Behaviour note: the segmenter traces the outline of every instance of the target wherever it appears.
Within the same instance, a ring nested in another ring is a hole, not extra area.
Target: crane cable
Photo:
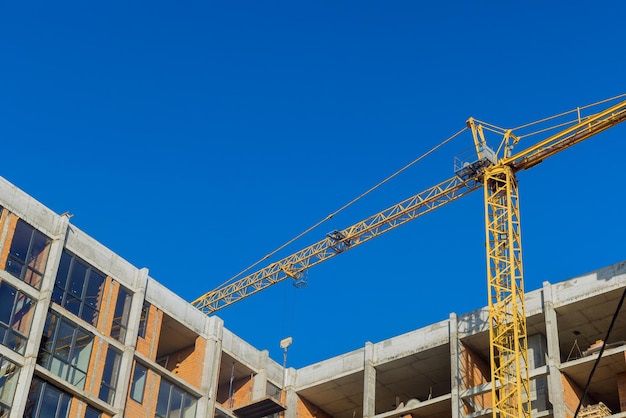
[[[605,338],[602,345],[592,369],[590,373],[583,392],[574,415],[574,418],[577,418],[583,402],[586,396],[588,390],[591,383],[592,378],[599,363],[604,351],[611,332],[614,325],[618,316],[625,298],[626,298],[626,288],[624,291],[618,304],[615,312],[613,316]]]
[[[344,210],[378,188],[391,180],[412,166],[437,150],[464,132],[469,128],[465,127],[458,131],[414,160],[361,194],[327,216],[291,239],[273,251],[233,276],[215,289],[225,286],[240,277],[245,273],[293,243],[332,218],[336,215]]]
[[[469,128],[465,127],[460,130],[425,153],[355,198],[313,225],[307,229],[262,258],[250,265],[221,284],[216,289],[227,285],[237,279],[250,270],[301,238],[353,204],[386,183],[418,162],[458,136]],[[626,96],[626,93],[575,109],[519,126],[510,131],[515,131],[575,112],[595,106],[604,103],[621,98]],[[476,120],[490,130],[497,132],[503,131],[503,129],[485,122]],[[551,127],[546,129],[519,136],[519,139],[537,134],[555,128]],[[567,122],[563,125],[566,125],[573,122]]]

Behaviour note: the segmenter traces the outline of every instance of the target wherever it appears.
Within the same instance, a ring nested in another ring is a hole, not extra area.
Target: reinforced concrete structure
[[[482,417],[490,415],[489,339],[485,307],[463,315],[450,314],[449,319],[381,342],[367,343],[360,349],[299,369],[286,369],[227,329],[217,316],[207,317],[147,275],[149,270],[135,267],[69,223],[69,217],[56,214],[5,180],[0,178],[0,417],[139,417],[300,418]],[[526,301],[533,417],[572,417],[616,308],[626,285],[626,262],[622,262],[557,284],[544,283],[542,287],[527,294]],[[626,321],[620,315],[583,403],[589,416],[626,416],[626,381]]]

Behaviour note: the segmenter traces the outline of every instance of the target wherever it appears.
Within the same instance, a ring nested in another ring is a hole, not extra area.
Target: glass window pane
[[[13,287],[3,282],[0,285],[0,321],[8,326],[11,321],[11,315],[13,307],[16,291]]]
[[[86,382],[86,373],[74,368],[69,368],[69,375],[67,380],[78,388],[83,389]]]
[[[41,392],[43,388],[43,383],[38,377],[34,377],[31,383],[31,386],[27,400],[25,409],[24,418],[31,418],[35,416],[36,411],[40,397]]]
[[[32,234],[33,228],[21,220],[18,220],[17,224],[15,228],[14,235],[12,240],[9,254],[19,261],[23,264],[25,264]]]
[[[44,337],[38,357],[38,363],[58,376],[83,389],[93,344],[93,335],[77,325],[66,319],[59,319],[54,312],[49,312],[44,332]]]
[[[29,268],[25,268],[27,269],[23,269],[24,274],[23,281],[28,284],[38,289],[39,289],[41,283],[42,275]]]
[[[173,387],[171,392],[170,401],[170,405],[169,409],[168,418],[180,418],[182,406],[182,398],[183,394],[177,387]]]
[[[99,309],[103,295],[104,285],[106,277],[100,273],[96,271],[86,263],[64,250],[55,285],[53,292],[52,299],[54,302],[58,303],[70,312],[84,320],[92,325],[96,326],[99,315]]]
[[[5,333],[4,339],[4,345],[13,350],[21,354],[24,352],[26,343],[26,338],[21,336],[15,331],[10,330]]]
[[[54,355],[62,360],[67,361],[69,360],[70,353],[70,349],[73,341],[74,331],[74,327],[70,324],[63,320],[61,320],[59,325],[57,334],[55,340],[55,346]]]
[[[34,304],[32,300],[21,292],[19,292],[16,301],[12,322],[11,324],[12,328],[27,336],[29,334],[31,322],[34,311]]]
[[[53,290],[52,296],[51,298],[52,302],[54,302],[60,305],[62,305],[62,303],[64,292],[61,288],[55,286]]]
[[[118,291],[112,327],[110,335],[122,342],[124,342],[126,334],[126,330],[128,325],[128,320],[132,299],[131,293],[123,287],[120,286]]]
[[[90,407],[87,407],[84,417],[85,418],[99,418],[101,417],[101,413],[98,411]]]
[[[14,276],[21,278],[22,268],[23,270],[23,264],[15,260],[9,259],[8,259],[6,263],[5,270],[10,273]]]
[[[82,311],[80,315],[81,318],[92,325],[97,326],[98,312],[86,305],[82,305]]]
[[[146,331],[148,320],[150,305],[149,303],[144,301],[144,302],[141,313],[139,327],[138,336],[144,338],[145,338],[146,334]]]
[[[102,382],[110,386],[115,387],[116,382],[119,369],[119,365],[121,356],[120,353],[110,347],[107,352],[107,356],[105,361],[105,365],[103,373]]]
[[[41,418],[46,417],[55,418],[60,405],[60,401],[62,396],[61,392],[52,387],[48,384],[44,389],[43,398],[41,404],[39,417]]]
[[[133,380],[131,386],[131,399],[132,399],[139,403],[143,403],[143,398],[144,390],[146,382],[147,374],[147,369],[143,366],[135,362],[135,367],[133,375]]]
[[[40,232],[35,230],[33,234],[29,257],[28,264],[30,267],[39,272],[43,272],[47,259],[49,249],[49,245],[50,241],[47,237]]]
[[[79,316],[80,312],[81,304],[80,300],[75,297],[74,295],[70,294],[66,294],[65,299],[66,297],[63,307],[69,311],[70,312],[77,316]]]
[[[195,417],[196,409],[196,401],[191,396],[187,395],[186,394],[184,401],[184,403],[183,418],[193,418]]]
[[[89,280],[85,295],[84,301],[89,305],[95,309],[98,309],[100,305],[100,301],[102,297],[102,293],[105,281],[105,277],[98,273],[92,270],[89,276]]]
[[[73,354],[70,364],[85,372],[87,371],[93,342],[93,338],[90,334],[83,332],[79,330],[77,333],[77,337]]]
[[[57,317],[52,315],[48,315],[46,321],[44,328],[44,332],[42,337],[42,341],[40,346],[40,350],[44,350],[51,353],[53,345],[53,338]]]
[[[67,252],[63,251],[60,262],[55,283],[54,284],[62,289],[66,289],[68,275],[72,258]]]
[[[169,398],[171,386],[168,382],[162,379],[160,384],[158,397],[157,402],[156,414],[161,417],[166,417],[167,415],[169,403]]]
[[[79,299],[82,298],[83,288],[86,278],[87,271],[87,267],[75,259],[72,268],[67,290],[77,298]]]
[[[0,402],[6,406],[12,405],[16,386],[19,375],[19,369],[17,365],[3,357],[0,356]]]

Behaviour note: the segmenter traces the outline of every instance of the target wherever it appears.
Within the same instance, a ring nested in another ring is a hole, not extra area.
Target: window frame
[[[24,354],[30,331],[32,325],[32,321],[36,304],[36,300],[10,284],[4,281],[0,281],[0,292],[7,287],[9,292],[14,291],[13,298],[10,310],[9,323],[5,323],[0,316],[0,327],[3,331],[0,337],[0,344],[22,355]],[[16,320],[21,322],[25,316],[28,322],[24,328],[28,328],[26,334],[15,328]],[[17,341],[15,344],[9,344],[10,340]],[[17,320],[18,315],[24,315]],[[25,307],[28,307],[26,312],[23,311]]]
[[[94,339],[94,335],[79,325],[53,311],[49,311],[47,316],[42,339],[37,359],[37,363],[57,376],[80,389],[84,389],[85,383],[87,379],[89,363],[93,352]],[[77,346],[77,340],[85,337],[89,337],[88,343],[82,346]],[[59,339],[66,339],[70,337],[70,343],[60,347],[59,345],[66,342]],[[84,368],[79,366],[80,362],[84,363]],[[86,363],[83,356],[87,352]],[[88,346],[88,352],[82,351]],[[71,329],[71,336],[66,330]],[[49,333],[50,338],[45,340]],[[79,377],[78,381],[75,376]],[[53,328],[50,333],[51,326]]]
[[[27,396],[26,409],[24,413],[24,418],[40,418],[42,411],[42,406],[46,406],[44,402],[48,392],[47,391],[58,393],[57,405],[55,413],[55,418],[65,418],[68,416],[71,406],[72,400],[72,396],[68,393],[48,382],[36,376],[34,376]],[[33,389],[37,390],[38,393],[35,400],[33,398]],[[51,411],[47,410],[44,412],[48,413]],[[33,409],[29,411],[29,406]],[[63,409],[65,410],[63,414]]]
[[[47,264],[52,240],[46,235],[31,225],[18,217],[13,233],[9,250],[4,269],[12,275],[36,289],[40,289],[44,274]],[[22,260],[16,252],[15,244],[16,234],[23,228],[30,228],[30,237],[27,238],[28,242],[26,253]],[[33,258],[33,246],[36,240],[43,238],[45,242],[44,249]],[[40,261],[42,265],[40,269],[36,266]],[[18,267],[12,266],[14,262]],[[41,255],[42,260],[38,260]],[[18,269],[20,274],[16,274]]]
[[[123,343],[125,343],[126,338],[133,295],[131,291],[120,285],[118,291],[110,335],[112,337]],[[120,319],[118,321],[118,314]]]
[[[149,369],[145,366],[135,361],[135,365],[133,370],[133,374],[131,382],[130,389],[129,398],[138,403],[143,405],[143,402],[148,375],[148,371]],[[142,375],[139,378],[138,375],[137,370],[139,369],[143,371]],[[139,384],[141,385],[140,390],[137,385],[141,377],[144,377]],[[136,391],[140,391],[140,395],[136,398]]]
[[[0,355],[0,368],[4,368],[5,372],[0,377],[0,414],[3,412],[10,412],[14,401],[17,384],[21,370],[20,366],[9,359]],[[7,371],[10,367],[12,367],[12,371],[8,372]]]
[[[179,395],[180,404],[179,417],[182,418],[194,417],[197,410],[197,403],[198,399],[174,383],[162,377],[161,377],[155,413],[155,418],[168,418],[173,411],[172,407],[177,405],[174,396]],[[165,405],[165,411],[159,411],[161,406],[160,402],[167,397],[167,405]],[[167,396],[162,392],[163,388],[169,386]],[[187,411],[186,408],[193,408]]]
[[[99,399],[112,405],[115,399],[115,394],[119,377],[119,374],[122,357],[122,352],[109,344],[107,351],[98,397]],[[110,366],[110,376],[106,376],[108,373],[106,368]],[[105,382],[105,378],[109,380],[109,383]],[[106,389],[106,397],[104,392]]]
[[[64,249],[61,256],[51,300],[83,320],[93,326],[97,326],[106,283],[107,276],[76,255]],[[87,294],[91,286],[93,278],[101,278],[100,291],[100,296],[94,305],[88,301],[94,296]],[[71,286],[75,284],[73,274],[76,268],[85,268],[79,296],[73,291]],[[84,317],[85,312],[93,312],[92,318],[90,319]],[[72,309],[70,304],[77,303],[78,310]],[[60,278],[60,274],[65,274],[64,278]],[[67,267],[62,267],[67,260]]]
[[[146,337],[146,332],[148,323],[151,304],[144,300],[142,307],[139,323],[138,333],[138,337],[145,339]]]

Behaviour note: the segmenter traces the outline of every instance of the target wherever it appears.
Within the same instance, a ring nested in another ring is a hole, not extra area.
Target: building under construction
[[[480,308],[464,315],[450,314],[449,319],[299,369],[286,368],[227,329],[218,316],[207,316],[150,277],[147,269],[136,268],[71,224],[68,216],[56,214],[5,180],[0,178],[0,417],[186,417],[255,418],[267,417],[306,418],[482,417],[491,415],[490,344],[487,308]],[[613,316],[626,286],[626,262],[622,262],[560,283],[548,283],[526,294],[526,314],[532,417],[571,417],[582,399],[582,416],[626,416],[626,383],[626,320]],[[602,358],[587,389],[587,380],[602,348]],[[602,340],[613,321],[611,339],[604,345]]]

